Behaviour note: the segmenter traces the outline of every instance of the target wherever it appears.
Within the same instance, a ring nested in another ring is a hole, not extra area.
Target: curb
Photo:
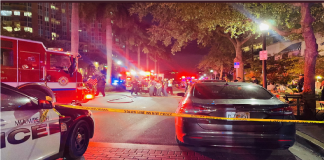
[[[304,133],[297,130],[296,131],[296,142],[300,143],[301,144],[307,148],[315,152],[316,152],[320,155],[324,157],[324,143],[321,142],[311,137]]]

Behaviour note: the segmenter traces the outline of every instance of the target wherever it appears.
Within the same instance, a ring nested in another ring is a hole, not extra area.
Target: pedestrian
[[[151,78],[148,82],[148,85],[149,95],[152,96],[154,95],[155,83]]]
[[[300,74],[299,77],[298,84],[297,82],[298,92],[301,92],[299,93],[303,92],[304,80],[304,74]]]
[[[256,79],[254,75],[252,78],[252,83],[259,84],[259,80]]]
[[[168,80],[167,85],[167,92],[171,94],[172,96],[173,94],[173,79],[169,79],[171,80]]]
[[[161,80],[157,80],[155,87],[156,87],[156,96],[161,96],[162,88],[162,84]]]
[[[103,96],[104,98],[105,96],[105,87],[106,81],[103,75],[99,74],[101,75],[97,76],[97,82],[98,80],[97,85],[96,97],[97,96],[98,96],[100,92]]]
[[[233,81],[235,82],[239,82],[241,79],[242,78],[238,77]]]
[[[132,84],[131,92],[131,96],[134,92],[137,96],[138,93],[138,90],[139,84],[137,80],[138,79],[134,79],[131,84]]]
[[[321,94],[321,101],[324,101],[324,79],[321,83],[320,89],[322,89]]]
[[[157,96],[157,90],[156,86],[158,79],[156,78],[154,78],[154,89],[153,96]]]
[[[163,94],[164,96],[168,96],[168,79],[166,78],[164,78],[163,85],[162,89],[163,87]]]

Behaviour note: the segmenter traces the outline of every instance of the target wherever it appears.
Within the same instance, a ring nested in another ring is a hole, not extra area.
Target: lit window
[[[24,12],[24,16],[26,16],[31,17],[32,15],[32,13],[30,12]]]
[[[113,24],[113,20],[111,20],[112,25]]]
[[[55,6],[51,4],[51,9],[56,9],[56,7]]]
[[[62,9],[62,13],[65,13],[65,9]]]
[[[58,25],[60,25],[60,21],[56,21],[54,22]]]
[[[8,31],[8,32],[12,32],[12,27],[4,27],[2,28]]]
[[[54,32],[52,32],[52,40],[55,40],[56,38],[56,33]]]
[[[14,15],[19,16],[20,16],[20,11],[14,11]]]
[[[12,11],[1,10],[1,16],[11,16],[12,15]]]
[[[32,33],[33,31],[34,30],[30,27],[24,27],[24,31],[27,32],[28,32]]]
[[[49,17],[45,17],[45,21],[49,22],[47,21],[49,21]]]
[[[20,26],[19,28],[14,28],[14,31],[20,31],[21,30]]]

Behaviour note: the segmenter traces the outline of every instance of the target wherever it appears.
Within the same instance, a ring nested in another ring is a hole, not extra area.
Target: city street
[[[136,145],[132,147],[138,149],[147,147],[147,149],[164,150],[165,148],[175,150],[180,149],[175,140],[175,134],[174,117],[169,117],[155,116],[131,114],[102,112],[98,111],[92,111],[95,121],[95,134],[93,139],[92,137],[88,150],[84,156],[87,159],[97,155],[97,151],[96,147],[108,145],[109,148],[115,145],[115,148],[129,148],[129,145]],[[107,93],[106,97],[99,96],[82,106],[100,107],[126,109],[156,111],[175,112],[178,103],[181,98],[176,96],[162,97],[148,97],[148,94],[130,97],[130,92],[113,92]],[[184,147],[191,152],[197,153],[201,151],[208,152],[204,156],[214,159],[220,158],[219,156],[235,159],[235,156],[241,156],[241,159],[283,159],[287,160],[294,159],[308,159],[310,160],[321,159],[318,155],[296,142],[295,145],[288,150],[282,150],[271,152],[261,152],[251,149],[240,149],[218,148],[206,148]],[[100,154],[105,154],[109,155],[109,152],[100,152]],[[106,102],[113,99],[112,103]],[[207,154],[212,151],[214,153]],[[128,147],[122,147],[126,145]]]

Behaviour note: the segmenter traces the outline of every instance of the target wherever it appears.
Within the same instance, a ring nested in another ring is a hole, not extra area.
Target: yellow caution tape
[[[293,120],[273,119],[264,119],[248,118],[250,119],[242,118],[232,118],[218,117],[201,115],[185,114],[168,112],[150,111],[137,110],[119,109],[108,108],[92,107],[79,106],[65,105],[61,105],[61,106],[69,108],[79,109],[86,110],[105,111],[112,112],[126,113],[139,114],[151,115],[166,116],[178,117],[193,118],[212,119],[221,120],[240,121],[249,121],[268,122],[281,122],[300,123],[313,123],[324,124],[324,121],[315,121],[297,120]]]
[[[40,119],[39,121],[42,123],[43,121],[44,123],[47,117],[47,115],[49,111],[49,109],[44,110],[46,111],[42,110],[41,112]]]
[[[55,113],[62,117],[66,117],[65,116],[60,114],[55,108],[52,108]]]

